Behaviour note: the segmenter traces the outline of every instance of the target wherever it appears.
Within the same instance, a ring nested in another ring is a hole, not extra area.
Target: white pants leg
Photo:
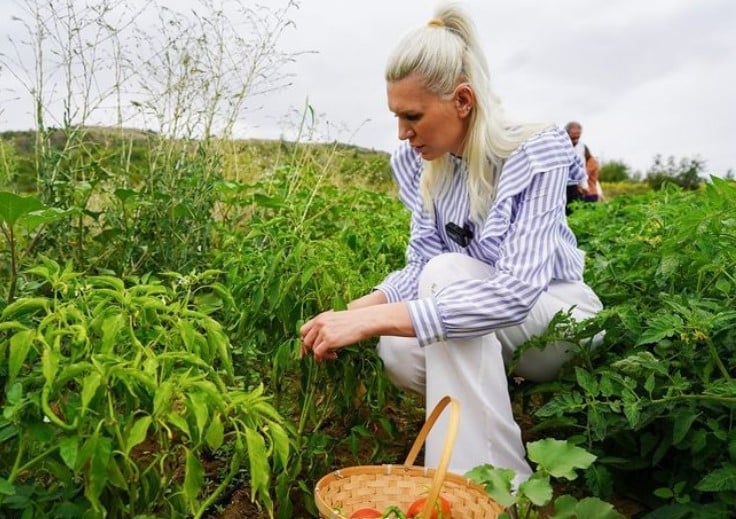
[[[461,404],[460,427],[450,466],[452,472],[462,474],[476,466],[485,463],[515,470],[515,486],[527,479],[532,472],[526,461],[519,427],[514,420],[508,390],[504,359],[508,361],[516,348],[531,337],[544,331],[556,312],[577,305],[572,315],[579,319],[590,317],[602,308],[593,291],[583,283],[554,282],[540,298],[523,324],[471,339],[453,339],[420,347],[414,338],[381,337],[378,349],[390,379],[400,387],[425,394],[428,414],[442,397],[449,394]],[[450,283],[463,279],[489,277],[493,272],[486,264],[462,254],[450,253],[433,258],[425,267],[419,279],[419,297],[425,297]],[[571,356],[570,345],[553,344],[543,350],[529,350],[523,356],[516,372],[535,381],[552,379],[559,368]],[[429,435],[425,451],[425,465],[436,466],[442,453],[447,416],[442,416]]]

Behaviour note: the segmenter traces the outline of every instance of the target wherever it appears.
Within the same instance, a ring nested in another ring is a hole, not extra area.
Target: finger
[[[330,350],[326,352],[314,353],[314,357],[317,362],[319,362],[327,360],[333,360],[337,359],[338,355],[336,351],[332,350]]]
[[[315,343],[312,348],[314,356],[324,360],[329,359],[333,359],[337,357],[336,350],[338,348],[331,347],[330,343],[321,335]]]
[[[302,344],[304,344],[308,351],[313,350],[315,345],[318,341],[319,334],[319,330],[315,327],[310,329],[308,333],[302,337]]]
[[[303,324],[300,329],[300,335],[302,338],[313,328],[314,324],[314,319],[310,319],[310,320]]]

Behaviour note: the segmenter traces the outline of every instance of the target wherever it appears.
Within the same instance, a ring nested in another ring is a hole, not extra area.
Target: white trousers
[[[545,331],[553,316],[559,311],[573,308],[572,317],[581,320],[591,317],[603,308],[599,299],[585,283],[553,281],[539,299],[524,322],[477,338],[451,339],[420,347],[415,338],[385,336],[380,338],[378,352],[383,361],[388,376],[397,386],[425,395],[428,414],[442,397],[449,395],[459,401],[461,409],[459,431],[450,464],[450,471],[461,475],[478,465],[488,463],[500,468],[512,469],[516,474],[514,482],[516,487],[528,478],[532,471],[526,460],[520,430],[513,417],[505,367],[517,347],[532,337]],[[492,269],[486,264],[463,254],[450,253],[437,256],[428,262],[419,278],[419,297],[425,297],[451,283],[464,279],[487,278],[492,275]],[[515,371],[517,375],[533,381],[552,380],[559,369],[574,353],[575,346],[568,343],[552,343],[543,350],[533,348],[524,353]],[[425,449],[425,466],[436,467],[443,450],[447,416],[442,416],[430,433]]]

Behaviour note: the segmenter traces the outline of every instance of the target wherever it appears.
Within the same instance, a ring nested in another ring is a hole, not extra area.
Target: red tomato
[[[448,500],[441,496],[440,495],[432,508],[432,511],[430,515],[430,519],[451,519],[451,506]],[[414,501],[410,506],[407,512],[408,519],[419,518],[427,499],[425,496]]]
[[[373,508],[362,508],[352,512],[348,519],[366,519],[381,518],[383,514],[379,511]]]

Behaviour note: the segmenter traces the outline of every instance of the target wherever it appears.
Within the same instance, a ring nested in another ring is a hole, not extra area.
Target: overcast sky
[[[602,160],[623,160],[635,170],[646,171],[656,154],[704,158],[708,171],[721,174],[736,167],[736,2],[732,0],[506,0],[467,0],[463,3],[474,19],[490,65],[493,87],[502,99],[507,115],[519,120],[553,122],[562,125],[573,119],[583,123],[583,139]],[[436,2],[415,0],[302,0],[291,14],[296,26],[285,33],[280,43],[285,51],[314,51],[300,55],[288,69],[293,75],[291,87],[269,94],[253,104],[264,108],[249,114],[246,136],[273,137],[290,134],[285,121],[292,111],[301,109],[307,99],[319,117],[320,133],[352,144],[389,151],[398,144],[395,118],[387,109],[383,73],[387,55],[405,32],[430,19]],[[28,114],[6,101],[0,114],[0,127],[30,126]],[[3,9],[0,36],[7,23],[9,10]],[[170,1],[168,5],[195,5],[191,0]],[[13,0],[0,0],[0,6],[10,6]],[[284,5],[273,0],[264,4]]]

